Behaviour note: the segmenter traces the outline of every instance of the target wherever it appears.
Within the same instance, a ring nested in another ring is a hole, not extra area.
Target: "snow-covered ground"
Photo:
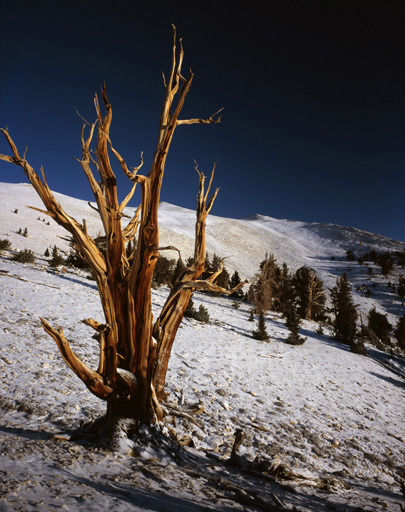
[[[41,205],[29,185],[0,184],[0,239],[9,238],[13,250],[32,249],[37,257],[35,264],[22,264],[12,261],[10,251],[0,255],[0,412],[0,510],[44,511],[60,509],[87,511],[115,510],[119,511],[270,510],[274,507],[302,510],[379,510],[400,511],[399,503],[405,504],[399,486],[405,471],[404,395],[403,360],[389,357],[368,346],[371,358],[350,353],[346,347],[331,340],[326,326],[322,335],[316,333],[317,324],[304,322],[301,334],[308,338],[304,345],[295,348],[284,343],[288,333],[281,317],[268,313],[266,320],[271,342],[253,341],[248,304],[230,299],[197,294],[194,298],[195,305],[204,304],[211,316],[208,326],[189,319],[183,322],[174,346],[167,379],[168,402],[185,406],[200,404],[201,412],[193,417],[196,423],[176,417],[168,425],[182,441],[191,437],[194,447],[185,447],[174,458],[161,450],[125,443],[115,452],[85,446],[68,440],[73,428],[103,412],[103,404],[91,394],[64,364],[52,339],[39,327],[39,315],[63,328],[75,351],[94,367],[97,363],[97,348],[90,329],[79,322],[86,317],[103,320],[95,284],[78,270],[51,271],[43,254],[54,245],[66,250],[63,232],[42,214],[24,207]],[[273,252],[280,264],[285,260],[292,269],[308,264],[321,273],[327,287],[333,286],[335,277],[344,269],[353,268],[348,274],[354,283],[367,273],[363,267],[343,260],[346,249],[402,250],[403,244],[349,228],[256,217],[241,221],[211,217],[207,227],[207,250],[228,257],[227,268],[239,270],[242,277],[252,278],[266,252]],[[249,461],[260,455],[270,460],[278,456],[281,464],[303,478],[278,482],[255,473],[239,470],[223,462],[230,456],[235,431],[241,429],[246,435],[239,453]],[[191,254],[194,213],[165,203],[161,208],[162,245],[169,241],[186,255]],[[373,278],[376,285],[371,299],[356,293],[355,299],[365,312],[374,304],[392,320],[404,312],[401,302],[387,289],[386,280]],[[99,231],[96,213],[80,200],[59,196],[67,211],[79,219],[86,217],[90,233]],[[154,292],[154,306],[157,312],[165,299],[168,289],[160,288]],[[18,229],[28,227],[28,238],[17,234]],[[386,365],[396,366],[396,374]]]

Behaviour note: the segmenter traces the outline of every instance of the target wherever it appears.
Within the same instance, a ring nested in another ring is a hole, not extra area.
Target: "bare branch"
[[[100,323],[93,319],[89,318],[88,319],[84,319],[83,318],[82,323],[89,326],[98,332],[102,327],[103,324]]]
[[[229,295],[233,293],[239,289],[243,286],[249,282],[247,280],[239,284],[230,290],[223,288],[208,280],[198,280],[194,281],[184,281],[178,285],[179,289],[206,290],[227,295]],[[177,290],[175,291],[181,291]]]
[[[210,180],[204,197],[204,201],[206,204],[208,197],[209,193],[213,180],[217,163],[218,163],[218,159],[214,164],[211,173]],[[218,188],[215,194],[217,194],[219,190]]]
[[[96,273],[105,273],[106,269],[104,257],[97,247],[93,240],[85,235],[81,225],[72,217],[67,214],[56,200],[52,192],[49,188],[43,175],[43,181],[25,159],[21,158],[17,149],[11,137],[6,129],[0,129],[5,136],[13,152],[14,157],[9,157],[5,160],[20,166],[23,170],[47,209],[47,212],[41,211],[49,215],[60,225],[72,235],[76,244],[81,246],[83,251],[86,255],[86,258]]]
[[[141,205],[139,205],[136,210],[134,216],[124,229],[123,228],[122,234],[125,240],[129,240],[134,238],[135,235],[139,225],[139,218],[141,211]]]
[[[132,168],[133,172],[133,175],[137,175],[135,174],[140,170],[143,165],[144,161],[143,160],[143,152],[142,150],[140,157],[140,165],[136,167],[134,167]]]
[[[183,260],[181,255],[181,251],[175,247],[173,246],[167,246],[165,247],[159,247],[158,249],[159,253],[161,251],[170,250],[175,251],[177,252],[181,263],[183,264]]]
[[[82,361],[75,355],[65,337],[62,328],[55,329],[41,317],[41,323],[43,328],[55,341],[60,351],[63,358],[67,364],[72,370],[86,385],[91,392],[102,399],[106,399],[113,392],[112,388],[104,384],[102,377],[96,372],[92,370]]]
[[[91,123],[90,123],[81,115],[76,107],[75,106],[75,110],[77,114],[84,122],[86,124],[89,126],[92,126]]]
[[[185,120],[177,120],[176,125],[181,125],[188,124],[186,125],[195,124],[216,124],[221,122],[221,117],[220,115],[217,119],[216,117],[221,111],[222,113],[223,107],[214,114],[206,119],[197,118]]]
[[[100,213],[100,210],[94,206],[92,205],[90,201],[88,201],[88,206],[94,210],[98,213]]]
[[[121,204],[120,203],[119,210],[119,214],[123,215],[123,211],[133,196],[136,188],[136,183],[133,183],[133,185],[131,188],[131,190]]]
[[[120,164],[122,169],[127,176],[128,178],[132,180],[134,178],[133,173],[130,172],[125,161],[119,153],[113,147],[110,139],[107,135],[107,139],[109,143],[109,146],[111,150],[117,159]]]

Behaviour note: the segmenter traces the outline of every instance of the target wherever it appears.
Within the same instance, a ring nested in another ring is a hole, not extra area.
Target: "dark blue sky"
[[[7,125],[21,151],[28,145],[27,158],[36,169],[43,163],[50,187],[57,191],[90,200],[90,189],[78,163],[72,158],[80,155],[80,131],[82,123],[74,109],[91,122],[96,118],[92,99],[104,80],[113,110],[112,142],[130,166],[138,165],[141,150],[145,160],[143,171],[147,172],[155,145],[163,92],[161,72],[170,70],[173,22],[183,42],[185,53],[184,74],[190,67],[196,75],[181,118],[207,117],[224,107],[221,125],[178,127],[168,158],[161,200],[194,209],[197,186],[193,158],[207,175],[219,157],[215,185],[222,188],[212,213],[222,216],[240,218],[256,213],[281,218],[349,225],[405,241],[405,80],[403,42],[405,11],[403,2],[290,0],[261,2],[234,1],[38,0],[1,0],[1,59],[0,126]],[[0,162],[0,182],[25,182],[22,170]],[[128,192],[130,184],[117,168],[122,197]],[[0,152],[9,153],[6,141],[0,141]]]

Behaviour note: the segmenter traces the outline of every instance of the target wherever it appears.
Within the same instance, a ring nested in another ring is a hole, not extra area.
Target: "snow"
[[[404,360],[386,355],[369,346],[370,358],[350,353],[346,347],[331,340],[328,328],[317,335],[318,324],[304,321],[301,332],[308,340],[298,348],[283,343],[288,334],[281,316],[271,313],[265,316],[270,343],[255,341],[250,334],[256,325],[249,321],[249,305],[232,299],[195,294],[195,306],[204,305],[211,316],[209,325],[186,319],[181,326],[174,345],[167,378],[168,402],[188,406],[200,403],[203,412],[192,417],[197,424],[173,416],[168,418],[167,432],[174,431],[181,440],[191,436],[195,447],[185,447],[172,458],[158,446],[138,446],[124,435],[117,451],[81,445],[68,439],[75,427],[103,413],[103,404],[91,394],[64,363],[52,339],[40,327],[38,316],[62,327],[75,352],[93,367],[97,366],[97,348],[90,329],[79,321],[87,317],[103,320],[95,284],[81,271],[71,269],[54,271],[49,268],[43,251],[56,245],[67,252],[64,232],[43,214],[24,208],[41,205],[29,184],[0,184],[0,238],[10,239],[13,250],[30,249],[37,255],[35,264],[22,264],[12,261],[10,251],[0,255],[0,409],[0,510],[40,511],[61,509],[87,511],[115,510],[120,511],[264,510],[277,498],[290,510],[375,510],[400,510],[399,503],[404,503],[398,482],[404,471]],[[374,277],[373,297],[363,297],[355,288],[366,277],[366,268],[344,260],[345,250],[403,250],[403,244],[351,228],[274,219],[260,216],[239,221],[211,216],[207,224],[207,250],[227,258],[227,268],[239,271],[242,278],[252,278],[266,252],[274,253],[279,263],[287,262],[291,270],[308,263],[321,275],[327,288],[334,285],[335,277],[348,268],[356,303],[365,313],[374,305],[389,316],[391,322],[404,313],[402,304],[387,288],[385,279]],[[252,461],[257,455],[280,459],[281,463],[304,477],[285,485],[244,473],[222,462],[230,456],[236,429],[242,429],[246,435],[239,454]],[[169,204],[161,204],[162,246],[172,244],[179,248],[185,258],[192,252],[195,213]],[[96,235],[101,229],[96,214],[85,202],[57,194],[66,211],[78,219],[86,218],[89,232]],[[169,290],[163,287],[152,292],[155,312],[162,306]],[[329,491],[310,486],[311,479],[328,478]],[[235,488],[263,500],[245,504]],[[28,227],[28,238],[17,234],[18,229]]]

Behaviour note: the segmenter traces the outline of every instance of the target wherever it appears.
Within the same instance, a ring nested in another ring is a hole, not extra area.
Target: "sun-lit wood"
[[[219,190],[209,197],[215,165],[207,189],[204,174],[195,167],[199,176],[199,186],[197,200],[194,256],[191,263],[178,277],[157,319],[153,324],[151,288],[153,273],[159,254],[159,237],[158,214],[161,187],[167,155],[177,125],[199,123],[208,124],[220,122],[219,112],[205,119],[180,120],[179,116],[193,79],[191,71],[187,79],[182,76],[183,49],[180,41],[179,59],[177,63],[176,32],[173,26],[174,35],[172,64],[169,79],[165,84],[165,95],[160,120],[157,145],[148,175],[138,175],[143,163],[143,156],[139,166],[130,171],[124,159],[113,146],[109,135],[112,119],[112,108],[104,85],[101,92],[102,105],[96,94],[94,103],[98,120],[92,124],[85,122],[81,131],[82,157],[78,160],[88,180],[96,202],[96,209],[102,222],[107,250],[103,252],[88,232],[85,221],[80,223],[66,213],[47,185],[44,172],[41,178],[20,154],[7,129],[1,129],[12,151],[12,156],[0,155],[1,160],[21,166],[45,206],[44,212],[50,216],[70,234],[71,245],[90,266],[95,277],[105,319],[103,324],[88,318],[83,322],[96,331],[95,337],[99,344],[100,356],[97,370],[92,370],[74,354],[61,328],[55,328],[42,319],[42,327],[55,341],[66,363],[96,396],[108,402],[108,413],[132,417],[148,424],[162,418],[161,400],[163,396],[167,368],[174,339],[193,290],[208,289],[225,293],[233,293],[215,285],[215,275],[206,280],[198,280],[205,268],[205,232],[206,220]],[[110,153],[116,158],[122,170],[131,182],[131,189],[122,203],[118,201],[117,182],[110,160]],[[139,183],[141,190],[141,202],[133,218],[123,227],[124,210]],[[137,240],[133,255],[126,255],[126,242]],[[90,149],[96,134],[95,153]],[[102,181],[95,179],[93,168]]]

